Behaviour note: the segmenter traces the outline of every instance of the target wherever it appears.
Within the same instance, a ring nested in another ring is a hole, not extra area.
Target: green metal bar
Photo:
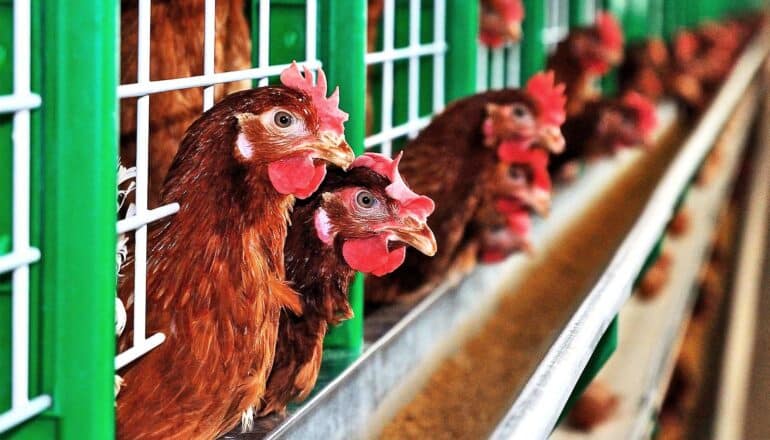
[[[52,414],[58,417],[57,438],[62,440],[79,439],[108,439],[114,437],[114,408],[113,387],[115,338],[114,334],[115,250],[117,134],[117,99],[119,16],[119,3],[94,0],[43,0],[42,19],[45,31],[40,42],[45,49],[42,61],[42,146],[43,183],[42,202],[43,240],[41,244],[42,293],[46,311],[44,324],[54,337],[45,344],[49,347],[43,354],[46,367],[51,369],[53,404]]]
[[[478,25],[479,13],[477,1],[457,0],[446,0],[446,24],[445,28],[448,47],[445,62],[445,101],[449,102],[475,93]]]
[[[597,346],[577,382],[559,418],[559,421],[563,420],[586,389],[594,379],[618,347],[619,322],[619,318],[617,314],[601,338]]]
[[[650,24],[649,15],[650,6],[653,0],[633,0],[628,3],[623,19],[624,27],[626,34],[626,38],[628,42],[633,42],[645,39],[648,36]]]
[[[663,35],[665,39],[670,40],[673,38],[681,25],[680,20],[681,2],[674,0],[663,0]]]
[[[594,17],[592,13],[592,9],[587,5],[594,3],[596,0],[570,0],[569,9],[569,15],[570,27],[578,27],[590,25],[594,21]]]
[[[663,37],[664,33],[664,0],[647,0],[648,6],[647,20],[648,26],[647,25],[648,36]]]
[[[12,114],[0,115],[0,255],[10,252],[11,248],[12,218],[12,151],[11,144]],[[11,395],[11,280],[10,274],[0,275],[0,412],[10,409]],[[13,12],[11,0],[0,0],[0,95],[12,93],[13,87],[13,65],[12,61],[13,53],[13,29],[12,20]]]
[[[320,16],[318,48],[329,84],[340,86],[340,107],[350,114],[350,118],[345,127],[346,137],[356,153],[360,154],[364,151],[366,67],[364,63],[366,27],[366,2],[362,0],[341,2],[330,0],[324,0],[318,3]],[[351,287],[350,300],[355,317],[330,330],[325,341],[324,361],[328,365],[331,361],[333,370],[345,367],[361,353],[363,345],[363,277],[359,274]]]
[[[534,74],[544,69],[546,62],[546,47],[543,37],[543,33],[546,23],[546,2],[539,0],[524,0],[526,15],[522,24],[523,32],[523,37],[521,43],[521,84],[525,84],[528,79]]]
[[[626,35],[626,41],[628,41],[628,24],[626,20],[627,0],[604,0],[604,9],[613,14],[620,22]],[[618,89],[617,69],[612,69],[609,73],[602,78],[601,82],[603,94],[614,95]]]

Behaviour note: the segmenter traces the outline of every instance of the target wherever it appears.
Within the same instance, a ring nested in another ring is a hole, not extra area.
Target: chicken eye
[[[528,182],[530,176],[528,174],[527,170],[522,166],[518,165],[514,165],[509,168],[509,177],[513,180],[517,182]]]
[[[278,127],[283,128],[287,128],[293,123],[294,119],[292,115],[285,111],[277,111],[274,116],[274,122]]]
[[[527,116],[528,116],[528,111],[522,106],[518,105],[513,107],[513,113],[515,117],[519,118],[523,118]]]
[[[360,191],[356,196],[356,202],[359,206],[363,208],[368,209],[374,206],[376,200],[374,196],[370,192],[366,191]]]

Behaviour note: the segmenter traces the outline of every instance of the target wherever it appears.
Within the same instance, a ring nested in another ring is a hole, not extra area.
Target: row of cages
[[[125,0],[121,2],[0,0],[0,434],[11,431],[21,438],[108,438],[114,435],[114,373],[164,342],[163,333],[145,333],[146,285],[148,226],[179,211],[178,203],[162,204],[152,199],[154,144],[166,142],[160,114],[172,107],[186,113],[178,120],[180,132],[230,91],[273,83],[293,61],[315,72],[323,66],[329,84],[340,88],[340,107],[350,114],[345,136],[357,154],[372,150],[392,157],[452,100],[481,91],[518,86],[544,67],[546,54],[575,26],[590,24],[598,11],[606,8],[620,17],[630,41],[656,35],[670,37],[678,28],[726,14],[731,7],[757,7],[748,2],[648,0],[576,0],[526,1],[522,42],[489,49],[478,41],[479,4],[457,0],[304,1],[300,0],[188,0],[176,2]],[[116,268],[116,244],[130,246],[134,284],[131,319],[132,344],[115,353],[115,286],[123,253]],[[363,348],[363,282],[358,278],[349,297],[356,317],[329,331],[325,347],[347,353],[349,363]],[[202,21],[188,28],[173,22],[181,10]],[[119,166],[118,157],[130,157],[134,162]],[[116,207],[116,187],[121,204]]]

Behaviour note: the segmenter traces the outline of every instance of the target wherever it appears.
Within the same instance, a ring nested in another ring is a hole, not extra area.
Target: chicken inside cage
[[[190,439],[321,438],[606,438],[635,438],[642,419],[648,421],[663,402],[648,400],[630,410],[628,401],[668,383],[677,325],[694,309],[689,293],[719,206],[728,197],[743,157],[762,157],[764,137],[750,130],[763,121],[767,81],[761,70],[770,51],[766,14],[754,6],[732,12],[704,0],[678,10],[674,0],[617,2],[585,0],[353,0],[125,0],[108,5],[86,0],[93,15],[47,0],[0,2],[0,193],[0,250],[0,323],[0,374],[0,436],[27,439],[31,432],[56,438]],[[604,365],[617,349],[631,378],[645,368],[644,389],[615,381],[615,364]],[[661,339],[660,348],[616,349],[627,335]],[[623,326],[624,313],[635,323],[656,322],[648,334]],[[92,112],[84,110],[86,86],[93,86]]]

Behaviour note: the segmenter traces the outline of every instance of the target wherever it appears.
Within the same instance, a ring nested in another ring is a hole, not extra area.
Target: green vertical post
[[[476,75],[477,43],[479,13],[477,1],[455,0],[446,0],[446,20],[445,29],[448,48],[445,60],[445,100],[449,102],[474,93],[476,84]]]
[[[534,74],[544,69],[547,55],[543,32],[546,24],[546,2],[539,0],[524,0],[526,15],[522,25],[523,31],[523,37],[521,43],[521,84],[525,84],[528,79]]]
[[[682,24],[681,22],[682,8],[682,3],[677,0],[663,0],[663,37],[668,40],[670,40],[675,36],[677,31]]]
[[[40,43],[42,86],[42,116],[41,161],[44,190],[40,195],[43,232],[41,270],[43,275],[41,286],[44,304],[44,336],[50,338],[42,355],[47,369],[45,388],[53,394],[52,415],[58,418],[57,438],[62,440],[87,439],[108,439],[114,437],[114,297],[116,286],[115,262],[116,180],[118,118],[117,83],[118,73],[119,3],[94,0],[43,0],[40,10],[42,22]]]
[[[654,0],[633,0],[628,4],[623,17],[624,29],[625,29],[627,42],[633,42],[645,39],[648,35],[650,31],[650,18],[649,9]]]
[[[589,8],[588,5],[595,2],[595,0],[570,0],[569,7],[569,17],[570,27],[580,27],[590,25],[594,20],[593,11],[592,13],[593,8]]]
[[[12,219],[12,151],[11,143],[12,114],[2,114],[0,118],[0,256],[11,251]],[[10,408],[11,399],[11,274],[0,275],[0,348],[0,405],[0,413]],[[12,22],[13,12],[11,0],[0,0],[0,95],[6,95],[13,92],[13,36],[13,27]]]
[[[364,61],[366,46],[366,0],[354,0],[343,2],[331,0],[319,1],[319,13],[320,17],[318,47],[320,57],[323,61],[325,72],[330,85],[338,85],[340,89],[340,108],[349,113],[350,118],[345,126],[346,138],[357,154],[364,153],[366,67]],[[363,346],[363,307],[364,301],[363,278],[359,273],[350,290],[350,301],[355,317],[330,330],[325,341],[324,362],[335,370],[345,367],[361,353]]]
[[[625,36],[626,44],[629,40],[628,29],[628,24],[626,21],[627,0],[604,0],[604,9],[613,14],[622,25]],[[617,69],[613,69],[608,74],[603,77],[601,81],[603,93],[608,95],[612,95],[616,93],[618,88]]]
[[[664,0],[647,0],[648,6],[648,11],[647,18],[648,26],[647,28],[649,36],[659,37],[663,37],[664,33]]]

